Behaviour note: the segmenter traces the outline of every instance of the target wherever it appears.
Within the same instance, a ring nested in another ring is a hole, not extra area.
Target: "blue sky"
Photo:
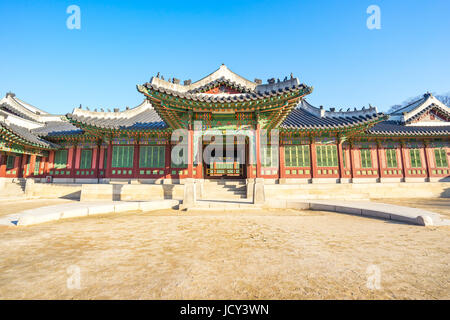
[[[392,105],[427,91],[445,93],[450,91],[450,1],[389,0],[283,1],[240,1],[236,0],[218,1],[77,1],[0,1],[1,74],[0,79],[0,92],[2,96],[8,91],[15,92],[18,97],[47,111],[55,113],[67,113],[80,104],[94,108],[135,107],[144,98],[134,87],[147,81],[158,72],[167,77],[197,80],[214,71],[224,62],[234,72],[250,79],[283,78],[292,73],[306,84],[315,87],[308,100],[313,104],[341,108],[366,106],[370,103],[384,112]],[[373,3],[381,8],[381,30],[369,30],[366,25],[367,15],[366,10]],[[81,8],[81,30],[68,30],[66,7],[75,4]]]

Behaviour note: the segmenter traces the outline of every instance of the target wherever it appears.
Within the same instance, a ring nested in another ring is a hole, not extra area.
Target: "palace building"
[[[390,114],[381,113],[371,106],[357,110],[339,110],[313,106],[306,101],[313,89],[291,75],[283,80],[269,79],[266,84],[257,79],[251,81],[236,74],[223,65],[218,70],[196,82],[186,81],[182,83],[176,78],[166,80],[158,74],[147,83],[136,86],[145,100],[137,107],[108,111],[77,108],[64,116],[50,114],[27,103],[10,93],[0,100],[0,177],[4,179],[31,178],[38,182],[57,183],[112,183],[116,181],[144,183],[183,183],[184,179],[250,179],[262,178],[266,184],[347,183],[421,182],[444,181],[450,178],[449,156],[450,148],[450,109],[428,92],[422,98]],[[223,152],[205,152],[213,141],[206,136],[210,135],[223,136]],[[174,161],[171,155],[180,142],[187,152],[177,154],[186,161]],[[174,142],[173,135],[181,129],[187,134]],[[227,132],[233,132],[235,138],[226,140]]]

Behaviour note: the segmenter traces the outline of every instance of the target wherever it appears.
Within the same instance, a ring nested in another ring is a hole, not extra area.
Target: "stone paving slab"
[[[410,224],[425,226],[441,226],[450,225],[450,220],[443,219],[439,214],[427,210],[396,205],[373,202],[366,200],[297,200],[286,200],[276,199],[267,201],[263,204],[253,204],[247,200],[226,201],[214,200],[197,200],[193,206],[187,208],[181,207],[187,211],[197,210],[228,211],[251,210],[261,210],[262,208],[283,209],[293,209],[329,211],[381,219],[397,221]]]
[[[8,215],[0,218],[0,225],[15,226],[25,226],[63,219],[88,216],[92,215],[116,213],[130,211],[148,211],[175,208],[179,206],[180,201],[176,200],[155,200],[157,201],[133,202],[119,201],[79,202],[55,205],[31,209]]]
[[[194,206],[182,209],[193,210],[208,210],[219,211],[260,210],[264,208],[275,208],[282,209],[289,208],[307,210],[318,210],[336,212],[396,221],[423,226],[441,226],[450,225],[450,220],[443,219],[439,214],[427,210],[368,201],[340,200],[311,200],[307,201],[289,200],[283,200],[267,201],[263,204],[253,204],[247,200],[227,201],[208,201],[202,200],[196,202]],[[137,201],[133,202],[121,201],[104,201],[68,203],[27,210],[17,213],[8,215],[0,218],[0,225],[17,226],[23,226],[30,225],[63,219],[101,214],[116,213],[130,211],[148,211],[174,208],[180,206],[180,200],[158,200],[154,201]]]
[[[437,213],[422,209],[408,207],[367,201],[356,201],[334,200],[317,200],[313,201],[309,201],[311,210],[321,210],[337,212],[379,218],[389,220],[393,220],[407,223],[427,226],[430,225],[441,226],[446,225],[450,225],[450,220],[444,219]]]

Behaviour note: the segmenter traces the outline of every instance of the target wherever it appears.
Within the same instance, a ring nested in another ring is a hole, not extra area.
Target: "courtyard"
[[[228,212],[162,210],[146,213],[124,213],[64,220],[26,227],[0,227],[0,299],[423,299],[450,299],[450,227],[423,227],[330,212],[268,209],[260,211]],[[382,199],[383,202],[421,207],[449,216],[450,203],[449,199]],[[26,208],[57,204],[68,200],[23,200],[3,203],[0,216],[13,212],[14,206]],[[379,286],[375,288],[367,285],[373,267],[380,271]],[[67,286],[75,267],[80,271],[79,289]]]

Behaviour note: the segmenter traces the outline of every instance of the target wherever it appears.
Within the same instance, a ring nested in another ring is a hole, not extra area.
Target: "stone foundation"
[[[293,185],[289,184],[273,185],[264,185],[265,189],[266,201],[281,199],[339,199],[346,200],[380,198],[420,198],[437,197],[450,198],[450,183],[440,182],[414,183],[404,183],[394,182],[392,183],[360,183],[354,184],[350,183],[340,184],[301,184]]]

